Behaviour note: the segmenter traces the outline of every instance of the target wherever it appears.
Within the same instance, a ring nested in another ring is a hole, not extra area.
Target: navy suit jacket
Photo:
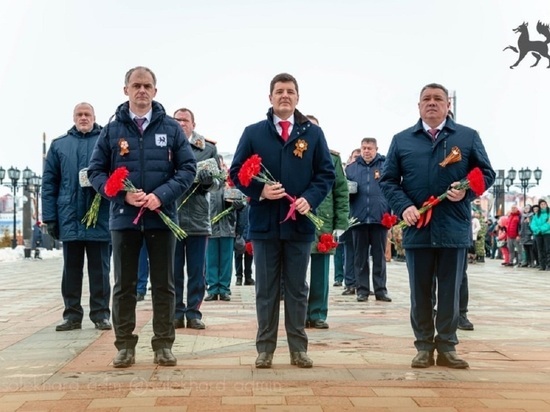
[[[271,174],[275,180],[281,183],[288,194],[296,198],[303,197],[308,201],[313,211],[318,207],[332,188],[335,178],[335,171],[326,140],[321,128],[313,124],[296,109],[294,115],[295,123],[287,143],[280,136],[273,122],[273,113],[271,108],[267,114],[267,119],[246,127],[238,144],[230,170],[231,179],[240,190],[250,198],[249,227],[249,239],[274,239],[304,241],[314,241],[315,229],[313,224],[306,216],[296,213],[296,220],[290,219],[283,223],[290,206],[289,200],[285,198],[277,200],[259,199],[265,183],[254,180],[246,188],[239,182],[238,173],[242,165],[251,155],[258,154],[262,159],[262,164]],[[300,150],[305,144],[307,148]]]

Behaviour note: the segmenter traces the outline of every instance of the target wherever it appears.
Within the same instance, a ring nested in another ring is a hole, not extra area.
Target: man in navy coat
[[[231,178],[238,188],[250,198],[249,227],[249,237],[252,241],[256,271],[256,305],[258,325],[256,344],[258,356],[254,365],[258,368],[270,368],[276,347],[282,277],[284,290],[285,322],[291,364],[303,368],[309,368],[314,364],[307,354],[308,339],[305,330],[308,289],[306,277],[311,245],[315,238],[315,226],[305,215],[319,205],[331,189],[335,178],[335,173],[329,150],[323,132],[296,109],[299,98],[298,84],[294,77],[286,73],[280,73],[271,80],[269,98],[272,105],[267,114],[267,119],[249,126],[245,129],[237,147],[230,171]],[[265,183],[255,180],[245,187],[239,182],[238,173],[245,161],[255,153],[261,157],[263,166],[270,172],[275,182]],[[285,193],[295,198],[296,212],[294,218],[285,219],[291,205]]]
[[[419,104],[420,118],[415,125],[395,135],[392,140],[386,159],[380,182],[380,186],[391,208],[407,225],[403,233],[403,246],[405,250],[411,293],[411,323],[415,336],[415,346],[418,352],[411,362],[412,368],[426,368],[435,364],[458,369],[469,368],[468,363],[457,355],[454,347],[458,344],[457,331],[459,315],[459,292],[464,273],[467,251],[471,242],[471,202],[477,196],[472,190],[456,188],[457,184],[474,168],[480,168],[486,189],[494,183],[495,174],[479,134],[471,128],[455,123],[448,114],[450,105],[448,90],[440,84],[432,83],[422,87]],[[438,196],[446,191],[448,197],[432,209],[432,216],[429,224],[416,226],[421,216],[419,210],[424,202],[432,196]],[[432,289],[434,278],[437,282],[437,314],[433,312]],[[439,355],[434,359],[435,349]],[[451,157],[451,152],[460,154]]]

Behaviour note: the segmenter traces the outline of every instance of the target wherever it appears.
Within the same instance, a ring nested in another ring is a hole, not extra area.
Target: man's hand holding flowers
[[[476,167],[470,171],[465,179],[451,184],[446,192],[437,197],[432,196],[424,202],[423,206],[419,209],[412,205],[405,209],[402,215],[403,220],[398,225],[400,228],[415,225],[419,228],[428,224],[431,218],[431,209],[442,201],[447,199],[453,202],[458,202],[464,199],[467,190],[471,189],[476,196],[481,196],[485,190],[485,184],[483,175],[480,169]]]

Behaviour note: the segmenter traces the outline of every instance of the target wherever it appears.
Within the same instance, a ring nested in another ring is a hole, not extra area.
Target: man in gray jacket
[[[194,184],[178,199],[178,210],[179,224],[188,235],[185,239],[177,241],[175,254],[174,273],[175,277],[176,303],[174,324],[175,328],[185,328],[185,319],[187,319],[187,328],[198,329],[204,329],[205,327],[200,309],[205,293],[205,271],[206,253],[208,237],[211,233],[209,206],[210,192],[219,189],[224,182],[209,170],[205,169],[198,171]],[[183,129],[198,163],[211,158],[218,161],[217,149],[214,142],[206,139],[195,131],[195,121],[193,112],[186,108],[180,108],[174,113],[174,117]],[[187,266],[187,287],[186,304],[184,300],[184,265]]]

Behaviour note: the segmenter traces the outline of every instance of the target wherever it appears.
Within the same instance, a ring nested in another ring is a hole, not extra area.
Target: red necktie
[[[438,134],[439,130],[440,129],[429,129],[429,131],[428,131],[432,138],[432,142],[433,141],[435,142],[437,134]]]
[[[285,142],[288,140],[289,136],[289,129],[291,122],[289,121],[280,121],[279,124],[281,126],[282,130],[281,136]]]
[[[141,134],[143,134],[143,125],[146,120],[146,118],[139,118],[135,117],[134,120],[135,124],[136,123]]]

